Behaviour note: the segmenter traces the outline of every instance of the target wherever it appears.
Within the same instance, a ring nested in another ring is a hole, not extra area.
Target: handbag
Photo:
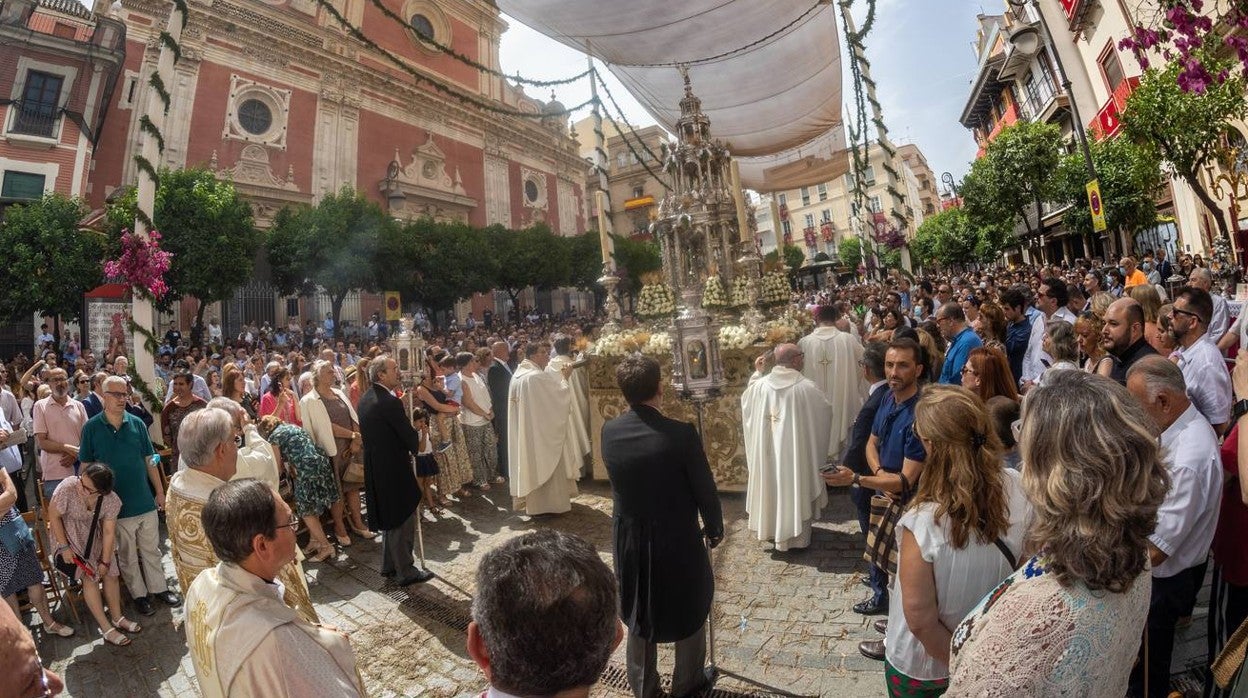
[[[26,550],[34,548],[35,542],[32,531],[20,515],[16,515],[0,527],[0,545],[11,555],[15,557]]]
[[[342,479],[344,483],[353,484],[363,484],[365,479],[363,456],[361,451],[352,451],[348,464],[343,474]]]
[[[56,569],[68,578],[72,582],[75,578],[76,573],[80,568],[90,576],[94,577],[94,572],[83,558],[74,552],[72,562],[66,562],[58,555],[54,555],[53,562]],[[84,550],[89,556],[92,549],[104,496],[100,496],[97,500],[88,536]]]
[[[898,554],[895,529],[903,511],[911,496],[911,486],[904,474],[899,472],[902,488],[900,499],[878,494],[871,496],[867,543],[863,558],[891,576],[897,572]]]

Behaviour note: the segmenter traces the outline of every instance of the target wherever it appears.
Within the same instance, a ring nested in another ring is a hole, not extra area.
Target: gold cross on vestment
[[[773,426],[780,421],[781,418],[778,412],[770,412],[768,415],[769,420],[771,421]]]
[[[513,405],[518,405],[521,399],[517,396],[512,396],[509,398],[509,402]]]

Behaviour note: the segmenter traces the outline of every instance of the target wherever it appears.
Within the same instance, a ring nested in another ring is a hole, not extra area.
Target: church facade
[[[562,105],[534,100],[508,81],[459,61],[428,43],[429,38],[483,65],[499,71],[499,40],[507,25],[489,0],[385,0],[384,5],[406,21],[401,24],[378,9],[371,0],[332,0],[333,7],[372,41],[419,74],[488,104],[533,115],[529,117],[494,113],[432,89],[353,36],[316,0],[188,0],[191,14],[181,39],[182,55],[169,91],[173,100],[166,125],[163,167],[206,167],[233,181],[252,206],[258,226],[265,229],[282,206],[312,203],[348,185],[373,199],[398,220],[426,216],[481,226],[498,224],[517,229],[542,221],[561,236],[585,231],[583,188],[585,165],[569,129]],[[166,0],[121,0],[121,18],[127,29],[125,66],[96,150],[85,198],[97,208],[119,187],[135,182],[139,171],[132,158],[141,137],[140,121],[152,87],[146,83],[160,52],[160,36],[172,4]],[[264,281],[264,263],[257,267],[258,280],[220,308],[226,331],[250,321],[285,324],[290,314],[305,320],[323,317],[329,306],[325,299],[280,299]],[[359,323],[381,307],[381,296],[365,295],[344,305],[343,320]],[[527,300],[555,313],[577,300],[558,293]],[[505,310],[486,295],[463,305],[461,313]],[[119,14],[111,0],[97,0],[95,12]],[[187,302],[181,324],[186,327],[195,302]]]

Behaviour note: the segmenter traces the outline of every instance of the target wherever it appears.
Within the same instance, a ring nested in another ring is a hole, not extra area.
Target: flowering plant
[[[672,316],[676,310],[675,298],[670,288],[661,283],[653,283],[644,285],[639,294],[635,311],[636,316],[647,319],[655,319]]]
[[[104,276],[125,283],[156,300],[162,298],[169,290],[163,275],[169,270],[173,254],[161,249],[159,243],[161,236],[157,230],[151,230],[146,239],[128,230],[122,232],[121,241],[122,253],[118,259],[104,262]]]
[[[655,332],[650,335],[648,339],[641,348],[641,353],[652,356],[660,356],[670,353],[672,349],[672,341],[670,335],[665,332]]]
[[[671,351],[672,342],[670,336],[664,332],[651,333],[643,330],[626,330],[618,333],[602,336],[593,346],[592,353],[605,357],[622,357],[639,352],[653,356],[660,356]]]
[[[722,279],[717,275],[713,275],[708,278],[705,284],[702,304],[704,308],[711,309],[725,308],[729,306],[728,300]]]
[[[1224,83],[1230,76],[1230,70],[1217,66],[1212,70],[1201,50],[1208,49],[1218,54],[1219,43],[1234,53],[1243,68],[1248,68],[1248,39],[1243,32],[1248,29],[1248,4],[1240,0],[1233,0],[1225,9],[1215,6],[1212,11],[1217,14],[1217,23],[1223,30],[1215,30],[1215,19],[1205,12],[1204,0],[1162,0],[1158,5],[1151,27],[1141,24],[1131,28],[1131,36],[1119,41],[1119,49],[1132,51],[1141,67],[1147,70],[1150,66],[1149,50],[1159,50],[1166,61],[1177,63],[1180,67],[1176,81],[1183,91],[1201,95],[1212,85]]]

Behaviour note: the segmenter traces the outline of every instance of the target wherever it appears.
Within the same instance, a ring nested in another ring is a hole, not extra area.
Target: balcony
[[[1096,116],[1088,125],[1093,137],[1099,140],[1112,137],[1117,134],[1121,127],[1121,115],[1126,105],[1127,100],[1139,84],[1141,78],[1137,77],[1125,78],[1117,87],[1111,96],[1098,112]]]
[[[41,102],[16,101],[9,105],[10,119],[5,135],[27,137],[35,139],[55,141],[59,130],[59,123],[61,119],[61,111],[56,105]]]
[[[981,140],[977,157],[982,156],[986,150],[987,146],[1007,127],[1016,123],[1019,121],[1019,114],[1018,109],[1014,104],[1010,104],[1000,118],[996,121],[988,135]]]

